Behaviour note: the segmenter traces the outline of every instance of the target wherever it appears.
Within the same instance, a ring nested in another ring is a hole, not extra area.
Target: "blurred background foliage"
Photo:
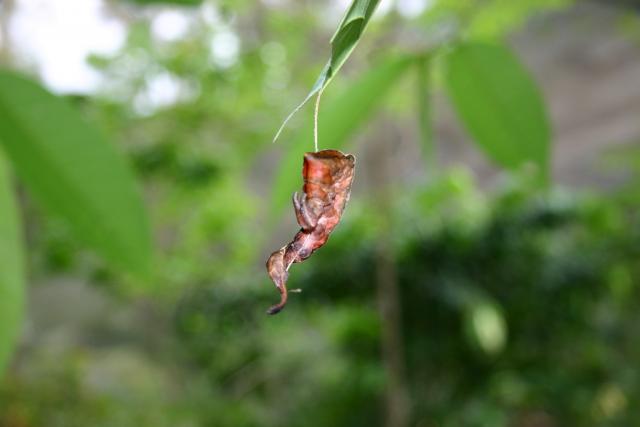
[[[28,282],[26,313],[17,346],[0,384],[0,427],[147,426],[627,426],[640,424],[640,344],[635,328],[640,306],[640,239],[637,138],[609,152],[602,161],[625,177],[597,186],[568,186],[561,181],[547,119],[557,125],[556,110],[540,105],[534,81],[553,81],[506,48],[530,25],[585,9],[587,14],[615,12],[625,41],[637,46],[637,3],[557,0],[414,0],[382,1],[356,51],[325,92],[320,112],[320,148],[341,148],[358,156],[358,172],[350,205],[329,243],[308,261],[292,268],[291,288],[301,288],[282,314],[269,319],[263,312],[278,297],[262,266],[267,256],[291,237],[297,226],[284,201],[300,186],[301,153],[313,150],[310,105],[293,118],[275,145],[270,143],[281,122],[308,93],[330,54],[329,41],[349,2],[270,1],[94,1],[100,11],[121,25],[123,42],[109,53],[93,53],[86,60],[101,79],[92,88],[64,88],[22,47],[16,23],[29,17],[30,0],[1,0],[1,65],[12,72],[0,75],[0,109],[40,103],[2,92],[2,76],[27,75],[64,99],[65,105],[77,111],[91,131],[115,145],[135,174],[152,231],[153,254],[142,247],[131,254],[151,266],[144,275],[110,261],[100,248],[115,239],[135,245],[145,240],[126,166],[96,162],[121,178],[131,195],[90,193],[95,207],[111,213],[108,201],[122,202],[112,224],[120,233],[101,232],[92,241],[54,209],[74,204],[65,191],[48,203],[47,185],[68,179],[86,158],[74,151],[54,164],[59,174],[24,173],[7,138],[9,126],[0,127],[0,152],[11,162],[17,179],[11,181],[23,224]],[[463,151],[447,151],[448,131],[439,124],[451,106],[492,166],[489,175]],[[55,128],[57,114],[40,123],[25,106],[28,127],[64,141]],[[485,72],[465,73],[464,50],[492,50],[473,63]],[[0,212],[0,237],[17,228],[17,219]],[[0,208],[12,203],[1,174]],[[22,263],[11,259],[0,241],[0,265]],[[585,38],[580,29],[568,28],[568,37]],[[140,223],[135,237],[121,231]],[[612,98],[625,95],[612,83]],[[540,185],[545,172],[551,177],[549,185]]]

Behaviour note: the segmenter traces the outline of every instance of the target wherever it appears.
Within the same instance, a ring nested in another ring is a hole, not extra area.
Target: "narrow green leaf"
[[[347,12],[343,18],[331,40],[331,56],[328,62],[323,69],[310,91],[302,102],[287,116],[277,132],[273,140],[275,142],[290,119],[315,95],[328,85],[331,80],[346,61],[358,43],[373,13],[380,0],[353,0]]]
[[[318,128],[320,149],[325,148],[339,149],[358,129],[368,118],[385,97],[385,95],[415,60],[415,57],[402,55],[389,57],[372,66],[370,70],[350,85],[348,89],[321,109]],[[302,156],[304,152],[313,150],[313,129],[310,121],[295,139],[281,163],[275,180],[272,205],[274,214],[278,213],[290,200],[291,194],[301,186]]]
[[[47,92],[38,85],[16,74],[6,71],[0,71],[0,146],[3,146],[18,175],[41,205],[67,222],[77,238],[89,244],[107,260],[120,267],[134,273],[145,274],[149,272],[151,250],[149,229],[140,194],[131,171],[125,161],[94,127],[90,126],[68,102]]]
[[[357,44],[377,5],[380,0],[354,0],[331,40],[332,50],[330,61],[330,69],[328,75],[329,79],[333,77],[342,66],[349,56]]]
[[[17,206],[5,161],[0,152],[0,374],[4,371],[14,348],[22,322],[23,314],[25,281],[24,254],[20,223]]]
[[[458,114],[470,134],[489,157],[504,167],[514,169],[527,162],[531,162],[537,165],[544,176],[548,175],[550,145],[550,127],[542,98],[535,83],[527,71],[505,45],[475,44],[461,44],[446,56],[446,83],[449,95]]]

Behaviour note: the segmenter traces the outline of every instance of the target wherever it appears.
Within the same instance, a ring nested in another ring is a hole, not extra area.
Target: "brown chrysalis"
[[[355,157],[336,150],[321,150],[323,151],[305,153],[302,172],[304,181],[302,193],[293,193],[293,203],[298,224],[302,227],[291,242],[272,254],[267,261],[266,265],[268,273],[275,284],[281,295],[280,302],[269,309],[267,314],[275,314],[282,310],[287,301],[287,292],[286,283],[290,266],[294,263],[300,263],[306,259],[317,249],[326,243],[330,234],[339,222],[349,197],[355,169]]]

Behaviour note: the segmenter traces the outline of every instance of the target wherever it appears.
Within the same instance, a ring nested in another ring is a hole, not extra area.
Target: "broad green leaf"
[[[330,58],[306,97],[286,118],[277,132],[273,141],[276,141],[289,120],[315,95],[325,88],[346,61],[358,43],[379,1],[380,0],[353,0],[351,4],[331,40],[331,54]]]
[[[504,167],[514,169],[527,162],[533,162],[539,167],[543,175],[547,176],[548,172],[550,145],[550,128],[543,100],[535,83],[527,71],[507,47],[501,45],[481,44],[461,44],[445,57],[446,73],[446,84],[450,98],[460,118],[471,135],[488,156]]]
[[[318,126],[319,141],[320,149],[326,148],[339,149],[359,128],[367,119],[382,101],[389,90],[415,61],[415,57],[402,55],[389,57],[372,66],[370,70],[350,85],[348,89],[321,109]],[[276,215],[290,200],[291,194],[301,186],[302,155],[306,151],[311,151],[313,147],[313,134],[312,123],[309,122],[295,139],[281,163],[279,167],[279,173],[275,180],[272,206]]]
[[[0,152],[0,375],[4,370],[13,350],[22,323],[23,313],[25,280],[24,253],[19,216],[17,206],[5,161]]]
[[[78,239],[88,243],[108,261],[133,273],[144,274],[148,273],[150,262],[150,232],[140,193],[130,169],[124,160],[96,129],[85,122],[77,111],[66,101],[47,92],[38,85],[16,74],[6,71],[0,71],[0,142],[18,175],[41,205],[49,211],[65,220]]]

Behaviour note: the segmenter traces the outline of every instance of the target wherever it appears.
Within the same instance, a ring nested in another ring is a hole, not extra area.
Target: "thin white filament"
[[[316,100],[314,114],[314,144],[315,152],[318,152],[318,123],[319,109],[321,97],[324,89],[324,85],[318,92],[318,94]]]

